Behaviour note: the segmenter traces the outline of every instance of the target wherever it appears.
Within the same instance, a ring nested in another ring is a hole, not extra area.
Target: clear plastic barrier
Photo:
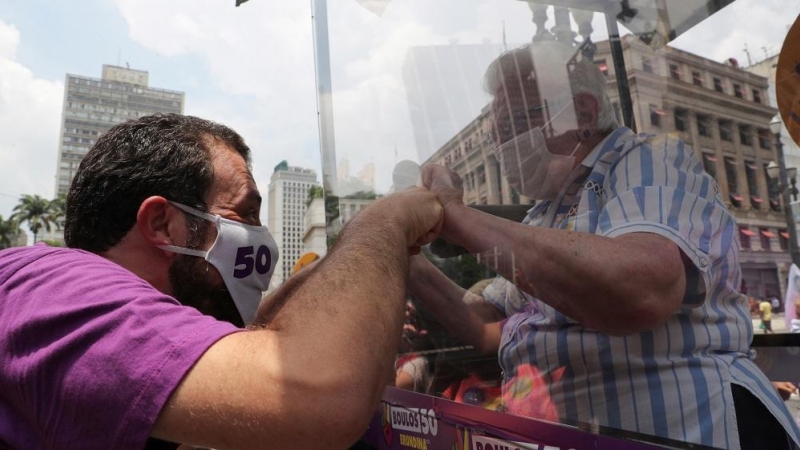
[[[774,88],[778,54],[800,8],[797,2],[616,0],[533,1],[443,0],[316,0],[314,5],[322,152],[330,237],[370,199],[416,183],[417,166],[440,164],[456,172],[463,186],[463,203],[485,212],[530,225],[595,233],[615,220],[604,205],[593,210],[587,197],[611,204],[613,196],[604,177],[622,176],[615,166],[619,161],[600,150],[615,138],[684,153],[687,167],[663,168],[663,176],[690,177],[712,190],[709,200],[735,221],[725,239],[737,246],[741,278],[727,273],[708,278],[722,260],[694,250],[716,245],[696,234],[686,245],[673,238],[685,260],[687,290],[678,312],[652,330],[638,330],[628,337],[609,336],[564,313],[569,298],[539,298],[522,268],[524,247],[484,246],[473,252],[440,240],[423,251],[434,266],[464,290],[468,307],[497,318],[499,348],[478,348],[447,330],[449,322],[426,306],[425,294],[409,296],[407,325],[397,360],[398,387],[500,411],[561,422],[591,424],[706,444],[725,445],[725,438],[702,439],[698,433],[643,419],[652,409],[690,395],[693,372],[675,367],[709,362],[683,357],[700,352],[747,355],[750,338],[764,320],[776,332],[789,331],[795,310],[785,299],[794,230],[785,211],[795,182],[791,170],[776,176],[774,170],[799,166],[800,151],[785,130],[779,138],[769,125],[779,118]],[[725,329],[723,338],[693,335],[711,323]],[[665,212],[680,229],[694,219],[677,210]],[[576,175],[574,160],[589,161],[585,173]],[[692,406],[683,413],[696,418],[705,413]],[[764,319],[763,301],[770,303],[772,319]],[[595,179],[601,164],[613,166]],[[705,289],[728,289],[727,294],[709,293]],[[642,175],[658,180],[662,172]]]

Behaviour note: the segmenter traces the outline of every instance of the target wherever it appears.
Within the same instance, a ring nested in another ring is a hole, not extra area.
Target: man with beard
[[[460,177],[443,166],[423,166],[421,182],[436,193],[446,213],[441,237],[474,253],[502,275],[479,296],[460,289],[421,256],[412,258],[410,291],[452,332],[480,350],[497,353],[504,376],[504,407],[513,414],[545,416],[551,402],[556,406],[559,419],[616,428],[720,448],[783,449],[800,445],[800,432],[772,386],[750,358],[751,327],[746,298],[738,292],[741,280],[735,220],[721,200],[714,178],[707,174],[693,149],[674,137],[637,134],[617,124],[601,71],[578,49],[552,41],[537,41],[504,54],[490,65],[484,83],[492,96],[493,148],[507,181],[519,194],[538,200],[521,225],[465,207]]]
[[[260,221],[261,198],[249,169],[249,150],[240,136],[227,127],[194,117],[162,114],[119,124],[102,136],[83,160],[68,195],[65,228],[66,249],[39,245],[0,252],[0,448],[125,449],[155,448],[157,439],[211,448],[344,448],[361,435],[392,373],[392,361],[402,326],[409,248],[429,242],[441,219],[441,208],[432,193],[417,187],[378,201],[358,215],[341,233],[337,245],[324,260],[285,283],[266,305],[258,306],[278,256],[274,240]]]

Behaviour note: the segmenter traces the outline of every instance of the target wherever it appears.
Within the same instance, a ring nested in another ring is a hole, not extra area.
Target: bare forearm
[[[343,230],[338,243],[326,257],[300,282],[288,287],[284,304],[269,323],[268,328],[282,334],[282,343],[294,369],[307,372],[309,367],[317,367],[323,370],[338,373],[359,390],[352,395],[363,396],[369,392],[375,404],[387,381],[393,376],[392,361],[401,334],[408,253],[403,231],[394,229],[389,222],[378,225],[382,219],[365,210]]]
[[[611,334],[627,334],[657,326],[678,308],[685,289],[685,276],[680,250],[664,237],[641,233],[612,238],[589,234],[531,227],[491,216],[467,207],[460,207],[446,212],[444,238],[468,249],[472,254],[481,255],[481,260],[521,288],[586,326]]]
[[[471,293],[462,288],[450,280],[422,256],[417,256],[412,263],[409,278],[409,289],[412,295],[423,303],[436,317],[449,332],[466,344],[470,345],[483,352],[488,353],[495,352],[499,344],[499,334],[491,332],[492,324],[502,319],[502,315],[493,306],[486,304],[482,297]]]

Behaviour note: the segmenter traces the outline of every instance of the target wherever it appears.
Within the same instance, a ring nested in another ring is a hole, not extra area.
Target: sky
[[[22,193],[53,198],[65,74],[100,77],[102,64],[116,64],[149,71],[151,86],[186,92],[185,113],[225,123],[241,133],[253,151],[253,173],[264,195],[274,166],[284,159],[291,164],[321,171],[311,1],[251,0],[236,9],[234,0],[3,0],[0,4],[0,215],[7,218]],[[402,66],[411,47],[469,44],[502,44],[504,32],[509,45],[529,41],[534,29],[528,4],[515,0],[328,0],[328,18],[336,157],[348,159],[352,176],[367,163],[375,164],[378,192],[389,189],[393,164],[402,159],[417,159]],[[789,26],[800,13],[798,0],[739,0],[678,38],[672,45],[720,62],[732,56],[746,66],[745,44],[754,62],[779,51]],[[605,37],[601,16],[593,21],[598,38]]]

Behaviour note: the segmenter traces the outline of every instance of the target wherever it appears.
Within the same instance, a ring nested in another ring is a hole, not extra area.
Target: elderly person
[[[520,225],[464,206],[460,178],[445,167],[429,165],[422,170],[422,183],[437,194],[445,210],[442,237],[479,255],[502,275],[477,298],[455,285],[423,258],[413,257],[410,290],[456,335],[485,352],[497,351],[505,380],[506,410],[527,415],[526,402],[542,402],[525,396],[531,382],[519,382],[518,369],[535,365],[561,418],[723,448],[787,448],[800,442],[800,433],[774,389],[750,359],[751,326],[745,297],[736,291],[740,281],[735,221],[720,199],[714,179],[708,175],[692,149],[676,138],[639,135],[617,124],[601,72],[578,51],[554,42],[537,42],[501,55],[488,69],[485,86],[492,95],[495,153],[509,184],[521,194],[539,200]]]

